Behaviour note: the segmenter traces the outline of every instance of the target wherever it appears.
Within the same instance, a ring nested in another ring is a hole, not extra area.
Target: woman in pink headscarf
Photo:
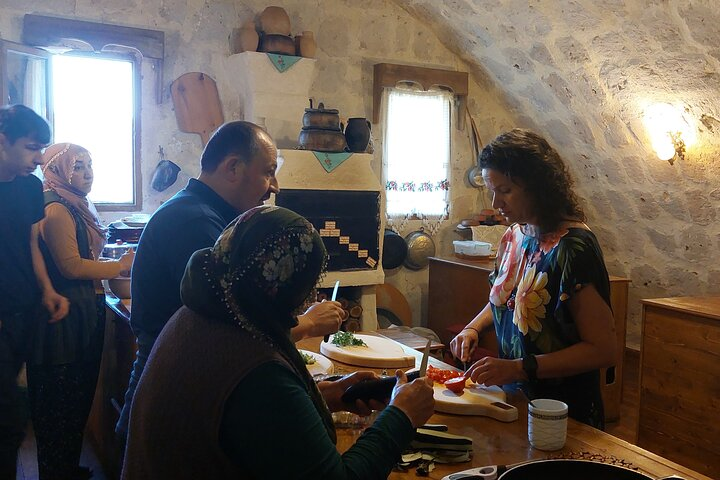
[[[106,242],[106,228],[101,224],[94,206],[87,198],[93,183],[92,159],[86,149],[68,142],[49,146],[44,153],[44,175],[45,217],[40,223],[40,243],[50,277],[55,289],[70,300],[70,314],[59,322],[49,322],[42,318],[38,324],[33,351],[28,364],[28,387],[35,434],[37,439],[40,480],[90,478],[91,471],[79,466],[83,432],[94,396],[103,344],[105,312],[103,288],[99,280],[129,275],[134,255],[131,251],[117,260],[100,261],[99,256]]]

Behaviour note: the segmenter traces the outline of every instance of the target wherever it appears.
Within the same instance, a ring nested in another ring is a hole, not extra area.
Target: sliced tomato
[[[462,376],[458,377],[452,378],[444,382],[444,385],[450,390],[455,393],[462,393],[465,387],[466,383],[466,378]]]
[[[462,376],[462,373],[457,371],[440,369],[428,365],[426,375],[434,381],[438,383],[444,384],[447,380],[461,376]]]

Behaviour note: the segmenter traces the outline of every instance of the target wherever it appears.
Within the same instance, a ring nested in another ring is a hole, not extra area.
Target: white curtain
[[[23,94],[24,104],[35,111],[39,114],[47,118],[46,73],[46,60],[41,58],[34,58],[26,56],[27,65],[25,75],[24,90]]]
[[[390,224],[395,224],[409,217],[416,216],[431,223],[437,223],[448,214],[448,184],[450,153],[450,117],[453,94],[445,91],[421,91],[392,88],[384,92],[385,106],[383,168],[386,191],[386,211]]]

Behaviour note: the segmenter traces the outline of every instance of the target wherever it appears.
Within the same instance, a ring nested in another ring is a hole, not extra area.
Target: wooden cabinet
[[[638,445],[698,471],[713,478],[720,478],[720,424],[715,420],[720,404],[720,297],[678,297],[642,300],[642,340],[640,364],[640,406],[638,428]]]
[[[443,344],[449,346],[451,340],[471,319],[475,317],[488,301],[490,288],[488,281],[488,275],[494,270],[494,260],[473,261],[452,258],[429,257],[428,315],[428,328],[432,329],[440,338]],[[481,338],[481,345],[497,354],[497,343],[493,334],[491,339]]]
[[[494,270],[494,260],[473,261],[454,258],[431,257],[429,263],[428,314],[428,327],[436,332],[445,345],[449,345],[454,335],[470,321],[484,306],[488,300],[490,287],[487,276]],[[629,279],[610,276],[610,297],[615,323],[617,339],[617,357],[615,367],[601,370],[601,388],[607,421],[613,421],[619,419],[622,388],[623,357],[625,342],[627,306]],[[497,342],[493,331],[481,338],[480,346],[497,354]]]

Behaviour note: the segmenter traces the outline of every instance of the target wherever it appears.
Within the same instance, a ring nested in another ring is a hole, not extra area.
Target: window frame
[[[142,180],[141,167],[142,163],[141,138],[140,132],[142,132],[141,124],[142,94],[142,62],[137,56],[130,54],[124,54],[113,52],[70,51],[62,55],[92,58],[115,59],[128,61],[132,64],[133,72],[133,87],[134,91],[133,100],[133,125],[132,129],[133,141],[133,158],[132,162],[133,176],[133,201],[129,203],[107,203],[93,202],[98,211],[110,212],[121,211],[140,211],[142,207]]]
[[[0,94],[1,104],[5,104],[9,94],[9,81],[7,68],[8,64],[8,56],[12,52],[42,59],[44,63],[45,68],[46,112],[37,112],[52,125],[53,117],[53,111],[52,107],[53,103],[50,86],[52,81],[51,76],[50,60],[52,55],[48,52],[42,49],[11,41],[0,38]]]

